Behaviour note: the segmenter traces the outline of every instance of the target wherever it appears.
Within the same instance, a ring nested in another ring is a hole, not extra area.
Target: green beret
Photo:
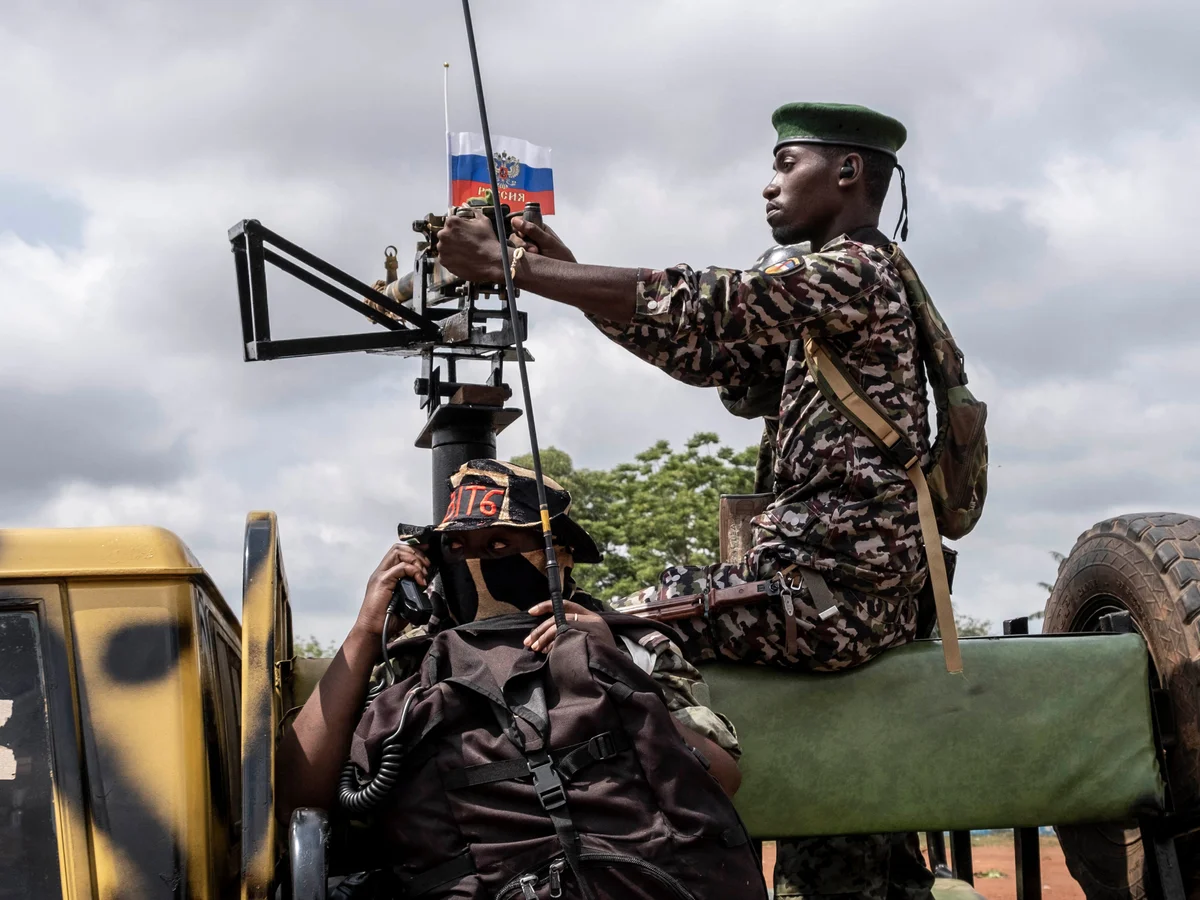
[[[772,124],[776,128],[778,138],[775,148],[794,143],[816,143],[855,147],[880,151],[894,158],[906,139],[907,133],[903,124],[892,118],[862,106],[845,104],[797,102],[783,105],[772,114]]]

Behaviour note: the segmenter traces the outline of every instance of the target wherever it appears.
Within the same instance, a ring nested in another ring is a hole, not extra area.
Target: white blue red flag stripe
[[[501,202],[509,204],[514,210],[528,202],[540,202],[543,215],[554,213],[554,193],[550,149],[532,144],[524,140],[492,135],[492,145]],[[478,133],[451,133],[449,137],[452,205],[462,205],[472,198],[482,196],[491,189],[483,135]]]

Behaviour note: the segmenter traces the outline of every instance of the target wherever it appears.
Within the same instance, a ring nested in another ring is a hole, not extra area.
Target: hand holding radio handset
[[[427,545],[411,543],[402,539],[390,547],[369,579],[364,600],[355,627],[366,633],[377,637],[382,635],[390,606],[395,602],[397,606],[392,609],[392,614],[411,622],[403,606],[410,604],[417,608],[423,599],[428,604],[424,591],[431,576],[431,563],[425,552]]]

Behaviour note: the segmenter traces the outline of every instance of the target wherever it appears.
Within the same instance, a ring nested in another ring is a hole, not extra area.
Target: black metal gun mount
[[[412,224],[419,237],[412,273],[399,277],[395,247],[385,249],[385,279],[368,285],[251,219],[239,222],[227,232],[234,257],[241,317],[244,360],[257,361],[352,352],[369,352],[422,357],[422,370],[413,387],[428,417],[415,445],[433,450],[433,520],[438,521],[449,503],[448,479],[466,460],[496,456],[496,435],[521,415],[521,410],[503,406],[513,393],[503,379],[503,363],[515,360],[516,337],[501,284],[465,282],[447,273],[437,262],[436,234],[447,217],[431,214]],[[272,339],[267,280],[268,263],[369,319],[380,328],[369,332],[282,339]],[[483,383],[458,380],[460,362],[485,362],[491,372]],[[493,215],[486,201],[451,210],[450,215]],[[529,204],[518,214],[540,221],[538,204]],[[523,312],[516,324],[524,341],[528,320]],[[507,223],[515,213],[501,206]]]

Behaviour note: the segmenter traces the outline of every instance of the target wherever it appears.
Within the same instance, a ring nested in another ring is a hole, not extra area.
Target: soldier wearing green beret
[[[891,240],[878,230],[880,212],[907,132],[899,121],[861,106],[792,102],[775,111],[774,177],[763,190],[768,225],[777,244],[812,247],[747,271],[681,265],[663,270],[582,265],[551,229],[517,220],[515,229],[526,252],[516,265],[516,286],[581,309],[604,334],[656,367],[689,384],[721,388],[727,405],[740,414],[767,418],[774,501],[754,523],[753,546],[738,564],[669,567],[656,585],[613,606],[647,605],[769,579],[784,580],[784,593],[750,616],[732,610],[678,623],[700,655],[828,672],[860,664],[916,636],[919,592],[928,577],[915,490],[905,472],[823,396],[807,369],[803,341],[811,336],[838,356],[845,370],[883,410],[926,467],[930,458],[928,403],[914,320],[899,272],[889,254]],[[775,897],[842,895],[870,898],[929,897],[932,881],[910,836],[874,835],[779,843]],[[450,271],[469,280],[502,281],[500,246],[487,222],[453,217],[439,235],[440,261]],[[907,233],[907,196],[897,231]]]

